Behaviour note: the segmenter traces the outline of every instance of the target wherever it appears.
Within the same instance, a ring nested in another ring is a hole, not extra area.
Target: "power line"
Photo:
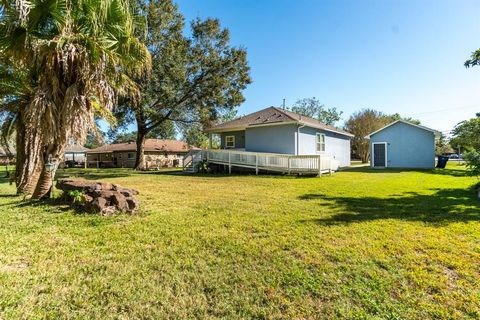
[[[467,109],[472,108],[476,108],[480,107],[480,104],[476,104],[478,105],[463,106],[459,107],[453,107],[436,110],[429,111],[425,112],[410,114],[407,116],[415,116],[427,114],[442,112],[452,110]]]

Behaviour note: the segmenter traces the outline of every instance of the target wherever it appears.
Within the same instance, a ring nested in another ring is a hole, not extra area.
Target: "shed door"
[[[385,143],[374,143],[373,146],[373,166],[376,167],[386,167],[386,148],[387,144]]]

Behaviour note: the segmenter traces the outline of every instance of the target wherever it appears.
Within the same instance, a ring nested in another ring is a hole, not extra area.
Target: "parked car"
[[[452,154],[448,156],[450,157],[448,158],[453,159],[459,159],[459,155],[457,154]]]

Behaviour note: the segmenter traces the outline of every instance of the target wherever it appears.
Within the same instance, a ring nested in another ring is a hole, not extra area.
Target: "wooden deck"
[[[206,161],[212,163],[228,166],[230,173],[233,167],[239,167],[255,169],[255,171],[258,175],[259,170],[288,173],[298,173],[322,175],[326,173],[330,173],[338,169],[338,163],[329,156],[323,155],[293,155],[249,152],[234,150],[218,150],[211,149],[205,150],[197,151],[197,157]],[[201,157],[198,156],[201,152]]]

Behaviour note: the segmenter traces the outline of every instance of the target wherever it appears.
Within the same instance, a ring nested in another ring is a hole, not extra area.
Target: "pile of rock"
[[[81,198],[80,202],[89,210],[105,215],[110,215],[120,211],[122,212],[133,213],[137,210],[139,203],[133,196],[138,194],[137,190],[124,188],[118,185],[106,182],[92,182],[82,179],[63,178],[65,179],[58,179],[56,186],[57,188],[62,190],[68,199],[75,201],[77,197],[74,193],[78,190],[78,194]]]

